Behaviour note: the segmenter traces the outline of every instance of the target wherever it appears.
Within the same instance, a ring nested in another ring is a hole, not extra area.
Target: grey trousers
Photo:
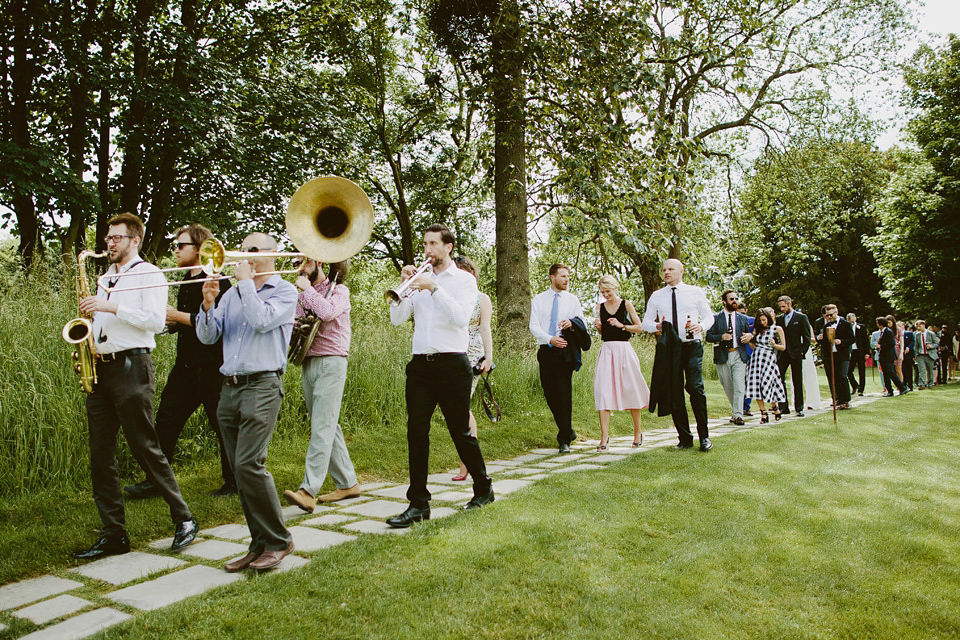
[[[732,417],[737,418],[742,418],[746,385],[746,376],[747,366],[736,352],[730,352],[727,363],[715,365],[720,382],[732,407]]]
[[[337,488],[346,489],[357,484],[356,473],[348,452],[342,430],[338,423],[347,369],[347,357],[330,355],[307,358],[303,366],[302,385],[305,402],[310,416],[311,436],[307,452],[304,477],[301,487],[312,496],[316,496],[324,483],[328,470]]]
[[[234,386],[225,381],[221,394],[217,415],[230,464],[234,471],[240,500],[252,538],[249,548],[252,552],[285,549],[293,539],[284,524],[274,479],[265,466],[268,445],[273,433],[282,400],[282,381],[277,375],[270,375]]]
[[[918,377],[918,385],[926,387],[933,386],[935,379],[936,361],[928,354],[920,354],[916,356],[916,361],[919,370]]]

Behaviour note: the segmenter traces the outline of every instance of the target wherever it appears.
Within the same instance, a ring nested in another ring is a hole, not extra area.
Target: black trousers
[[[858,349],[852,351],[849,363],[848,378],[850,386],[852,392],[863,393],[865,388],[865,354]],[[855,370],[859,375],[859,382],[856,381]]]
[[[697,427],[698,438],[702,440],[709,437],[706,399],[702,375],[703,346],[701,341],[683,342],[681,349],[681,362],[685,382],[684,387],[689,396]],[[673,408],[672,414],[674,425],[678,433],[680,444],[688,445],[693,443],[693,436],[690,430],[689,418],[685,405]]]
[[[791,358],[787,352],[782,352],[778,357],[778,365],[784,389],[786,389],[786,371],[788,367],[791,369],[791,377],[794,393],[794,407],[796,411],[802,411],[805,407],[804,403],[803,380],[803,357],[796,359]],[[786,402],[780,403],[780,408],[783,413],[789,413],[789,404]]]
[[[540,381],[544,396],[554,418],[558,429],[557,440],[560,445],[569,444],[577,437],[572,426],[572,377],[574,369],[574,363],[563,360],[563,350],[546,345],[541,345],[537,353]]]
[[[156,430],[161,449],[169,462],[173,462],[178,439],[187,421],[194,412],[202,405],[206,414],[208,421],[218,440],[222,477],[225,484],[235,484],[234,474],[228,458],[217,416],[217,409],[223,384],[223,378],[217,366],[194,366],[177,363],[171,371],[162,393],[156,416]]]
[[[850,363],[848,360],[833,359],[829,354],[824,361],[825,370],[831,392],[835,397],[838,405],[850,402],[851,398],[851,389],[850,382],[848,378]],[[833,368],[831,375],[831,361]]]
[[[168,504],[172,520],[175,524],[191,519],[191,513],[183,499],[171,468],[159,445],[153,422],[154,376],[154,364],[150,354],[140,354],[97,365],[98,381],[92,393],[86,397],[93,496],[103,524],[103,534],[111,537],[125,534],[125,515],[116,457],[117,436],[121,428],[135,459]]]
[[[894,361],[890,361],[880,361],[879,365],[883,374],[883,380],[886,391],[892,393],[892,383],[895,384],[899,391],[901,392],[906,388],[897,374]]]
[[[473,374],[466,354],[450,353],[427,356],[415,355],[407,365],[405,392],[408,418],[407,431],[410,484],[406,496],[414,508],[427,508],[431,496],[427,484],[431,420],[435,410],[439,406],[460,459],[473,479],[473,489],[476,496],[485,495],[490,491],[491,479],[486,472],[485,464],[477,438],[470,435],[469,424],[470,396]]]
[[[907,388],[912,390],[914,385],[914,355],[912,351],[908,353],[906,351],[903,356],[903,360],[901,368],[903,375],[903,383]]]

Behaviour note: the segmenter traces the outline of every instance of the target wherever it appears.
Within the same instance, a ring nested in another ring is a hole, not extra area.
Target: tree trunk
[[[143,166],[145,151],[145,134],[144,130],[148,108],[144,95],[148,72],[149,55],[147,26],[154,8],[154,0],[136,0],[135,16],[130,35],[133,45],[133,83],[130,89],[131,93],[130,102],[126,118],[126,130],[128,135],[123,152],[120,186],[120,208],[122,212],[139,213],[145,191],[143,183]]]
[[[31,154],[31,141],[29,129],[29,121],[30,113],[29,100],[35,75],[35,65],[30,55],[31,20],[27,10],[27,2],[21,1],[13,4],[13,51],[14,63],[11,70],[12,82],[12,98],[10,118],[10,132],[12,141],[24,158]],[[19,236],[18,252],[25,267],[30,267],[33,263],[37,250],[42,250],[39,240],[40,227],[34,199],[27,181],[14,181],[13,209],[16,216]]]
[[[103,240],[108,230],[107,222],[111,216],[113,206],[110,190],[110,137],[112,118],[112,96],[110,90],[110,77],[107,75],[99,88],[99,126],[97,150],[97,164],[98,168],[97,187],[99,198],[99,205],[97,213],[95,236],[96,251],[101,254],[106,248]],[[105,75],[111,73],[113,69],[114,41],[113,33],[115,4],[114,0],[108,0],[104,10],[103,21],[105,34],[101,41],[101,66]],[[99,266],[106,261],[101,260]]]
[[[495,124],[495,142],[494,191],[496,214],[496,288],[499,326],[501,331],[508,339],[519,340],[526,335],[529,320],[530,300],[529,266],[527,232],[527,200],[525,166],[525,84],[519,9],[515,0],[505,0],[492,33],[493,79],[492,83]]]

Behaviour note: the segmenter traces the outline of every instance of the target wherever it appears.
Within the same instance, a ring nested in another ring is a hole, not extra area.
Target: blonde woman
[[[613,410],[630,410],[634,425],[634,448],[642,445],[641,410],[649,405],[649,390],[641,371],[637,354],[629,342],[631,335],[642,331],[641,322],[633,304],[619,296],[619,284],[612,275],[603,275],[598,282],[598,289],[604,301],[597,306],[594,324],[600,333],[602,341],[602,347],[597,361],[594,382],[595,404],[599,414],[601,429],[601,439],[598,452],[608,449],[610,415]]]
[[[480,373],[476,374],[478,364],[482,369],[482,374],[490,371],[493,366],[493,354],[491,322],[492,314],[492,303],[490,297],[482,292],[478,292],[478,297],[468,327],[469,340],[467,354],[470,363],[474,368],[474,373],[471,391],[471,398],[475,391]],[[477,270],[473,261],[466,257],[460,256],[454,259],[455,265],[460,269],[469,273],[477,279]],[[453,477],[453,481],[465,481],[468,476],[466,467],[462,461],[457,476]],[[477,422],[471,410],[469,416],[470,435],[477,437]]]

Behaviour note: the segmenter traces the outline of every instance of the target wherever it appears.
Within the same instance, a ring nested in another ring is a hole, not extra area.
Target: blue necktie
[[[550,335],[554,336],[558,335],[557,326],[558,317],[559,299],[560,293],[555,293],[551,309],[550,324]]]

